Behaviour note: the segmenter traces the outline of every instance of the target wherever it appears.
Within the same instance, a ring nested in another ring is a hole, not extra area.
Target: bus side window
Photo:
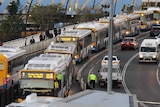
[[[79,40],[79,45],[82,50],[83,46],[83,40],[81,40],[83,39]]]

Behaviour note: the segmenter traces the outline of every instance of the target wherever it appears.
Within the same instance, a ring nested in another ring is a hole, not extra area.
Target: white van
[[[144,39],[141,44],[139,50],[139,62],[158,62],[159,58],[159,49],[158,44],[156,40],[157,39]]]

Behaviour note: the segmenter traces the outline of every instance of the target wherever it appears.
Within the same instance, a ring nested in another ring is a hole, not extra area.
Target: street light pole
[[[64,26],[67,26],[65,25],[66,17],[67,9],[69,1],[70,0],[67,0],[67,1],[64,14]]]
[[[109,29],[109,40],[108,44],[109,48],[108,55],[109,57],[108,62],[109,60],[108,67],[108,79],[107,82],[108,80],[107,87],[107,91],[110,93],[112,89],[112,61],[113,47],[113,40],[112,42],[113,38],[113,29],[114,23],[113,19],[114,7],[114,0],[111,0],[110,3],[110,16],[109,20],[110,24]]]
[[[32,0],[31,1],[29,4],[28,11],[27,9],[27,14],[26,15],[28,16],[26,16],[25,29],[25,47],[27,43],[27,40],[26,35],[27,37],[26,33],[27,23],[30,10],[32,2],[34,1]]]

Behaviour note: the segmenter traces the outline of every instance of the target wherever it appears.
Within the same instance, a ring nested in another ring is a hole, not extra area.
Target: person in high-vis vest
[[[57,74],[57,77],[56,77],[60,87],[61,87],[61,84],[63,77],[62,73]]]
[[[58,97],[59,84],[57,78],[56,79],[54,82],[54,96],[57,97]]]
[[[94,90],[95,88],[95,83],[97,83],[97,77],[92,71],[91,74],[88,75],[88,83],[89,83],[91,87],[92,85]]]

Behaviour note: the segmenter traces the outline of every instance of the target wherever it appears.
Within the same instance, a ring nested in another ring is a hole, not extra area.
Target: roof
[[[75,51],[76,45],[68,43],[57,43],[51,42],[51,43],[45,51],[45,53],[49,52],[50,53],[61,53],[64,54],[62,53],[67,54],[75,54]]]
[[[158,44],[156,40],[157,39],[144,39],[141,44],[141,46],[149,46],[147,47],[157,46]]]
[[[153,10],[137,10],[132,13],[136,14],[149,14],[153,13]]]
[[[99,30],[105,29],[109,27],[109,23],[108,25],[106,24],[105,24],[98,22],[90,22],[86,23],[78,24],[79,25],[75,28],[78,29],[89,29],[95,32]]]
[[[25,67],[25,69],[29,69],[36,70],[40,69],[43,70],[41,69],[46,70],[60,70],[60,71],[64,69],[71,61],[71,56],[69,55],[62,54],[58,54],[52,53],[54,54],[41,54],[41,55],[37,57],[37,56],[29,60]]]
[[[8,58],[9,62],[11,60],[19,57],[26,54],[26,50],[23,49],[19,47],[11,46],[0,46],[0,54],[4,55]]]
[[[56,38],[59,37],[71,37],[80,38],[80,39],[90,34],[91,34],[91,30],[81,30],[73,29],[69,29],[64,31],[61,33],[61,35],[56,36]]]
[[[43,100],[41,97],[41,102],[38,100],[40,100],[38,96],[37,98],[36,96],[28,98],[30,100],[25,100],[25,101],[15,106],[14,105],[13,103],[5,107],[18,107],[16,106],[23,107],[37,107],[36,105],[40,104],[45,106],[38,106],[41,107],[138,107],[137,100],[136,96],[135,95],[131,95],[123,93],[111,92],[109,93],[104,91],[92,90],[84,90],[86,91],[82,91],[69,97],[63,98],[58,98],[54,97],[47,103],[44,102],[48,99],[44,97],[43,96]]]
[[[140,14],[136,14],[130,13],[132,14],[121,14],[116,16],[118,17],[122,17],[131,19],[135,19],[140,17]]]
[[[119,23],[123,23],[127,20],[125,18],[121,17],[114,17],[114,23],[115,25],[119,25]],[[101,18],[100,17],[99,22],[104,23],[110,24],[109,23],[109,18]]]

